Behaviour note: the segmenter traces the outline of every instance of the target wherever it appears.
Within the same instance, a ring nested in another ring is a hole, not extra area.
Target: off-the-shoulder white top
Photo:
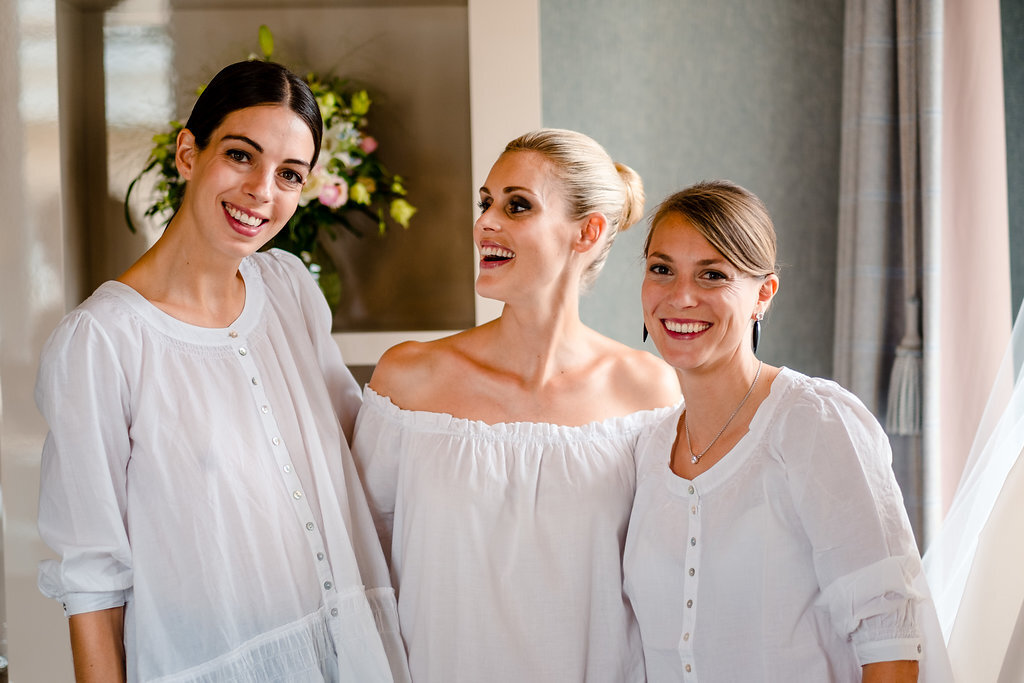
[[[634,446],[642,429],[672,409],[647,411],[577,427],[538,423],[487,424],[435,413],[402,410],[367,387],[356,426],[353,448],[386,551],[390,550],[393,580],[398,594],[400,619],[414,681],[421,683],[529,682],[534,683],[596,682],[628,683],[644,681],[643,659],[636,623],[622,589],[621,556],[635,484]]]

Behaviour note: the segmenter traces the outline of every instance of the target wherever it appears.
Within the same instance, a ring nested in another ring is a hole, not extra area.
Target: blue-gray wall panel
[[[694,0],[540,0],[543,125],[579,129],[602,142],[614,158],[635,168],[645,180],[649,213],[661,198],[699,179],[719,177],[732,179],[757,193],[771,209],[779,235],[782,288],[764,329],[763,357],[770,362],[789,365],[810,374],[829,376],[832,368],[833,311],[840,132],[843,20],[842,0],[720,0],[713,2]],[[632,345],[640,345],[639,287],[642,275],[641,251],[646,223],[622,235],[593,291],[582,301],[583,318],[598,330]]]

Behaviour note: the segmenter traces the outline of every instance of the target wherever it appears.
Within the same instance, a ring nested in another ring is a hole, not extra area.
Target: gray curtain
[[[933,267],[931,242],[939,236],[940,143],[942,18],[942,0],[847,0],[845,19],[842,133],[834,363],[834,379],[858,395],[885,425],[893,447],[895,469],[919,544],[924,545],[924,486],[929,436],[921,427],[929,423],[924,391],[927,382],[927,345],[922,334],[929,298],[923,273]]]

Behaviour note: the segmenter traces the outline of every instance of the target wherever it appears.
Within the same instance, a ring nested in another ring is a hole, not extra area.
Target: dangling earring
[[[645,323],[644,322],[642,336],[642,341],[645,342],[647,341],[649,334],[648,335],[648,330]]]
[[[760,338],[760,322],[764,316],[763,312],[758,311],[753,323],[752,338],[752,347],[754,354],[757,351]]]

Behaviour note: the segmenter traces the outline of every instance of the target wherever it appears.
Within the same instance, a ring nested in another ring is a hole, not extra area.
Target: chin
[[[489,273],[480,273],[477,277],[475,285],[476,293],[480,296],[486,298],[500,300],[504,300],[502,293],[506,288],[496,281]]]
[[[658,349],[663,360],[673,368],[680,371],[689,371],[700,367],[706,363],[706,359],[697,357],[692,353],[672,353],[671,349],[662,350]]]

